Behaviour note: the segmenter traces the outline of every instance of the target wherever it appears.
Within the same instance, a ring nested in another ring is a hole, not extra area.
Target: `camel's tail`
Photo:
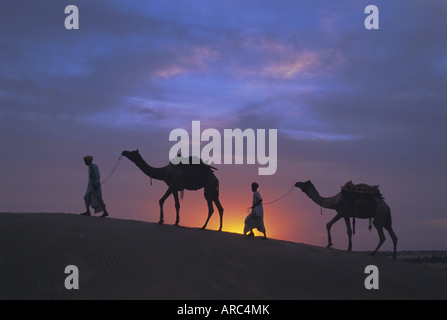
[[[205,196],[213,199],[219,196],[219,181],[215,175],[214,175],[211,171],[207,177],[207,181],[206,183],[207,187],[205,189]]]
[[[215,185],[216,191],[215,189],[216,193],[217,198],[219,195],[219,181],[215,175],[213,173],[212,175],[212,180]]]
[[[219,181],[216,177],[216,185],[217,183],[216,187],[217,191],[217,195],[219,195],[219,187],[220,189],[219,182]]]
[[[184,190],[181,190],[180,193],[180,199],[183,200],[184,196]]]

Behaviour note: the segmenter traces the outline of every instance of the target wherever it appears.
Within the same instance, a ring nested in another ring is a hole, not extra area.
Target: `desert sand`
[[[286,299],[447,299],[447,270],[393,259],[383,255],[373,257],[361,252],[348,252],[271,239],[251,238],[238,234],[163,225],[138,221],[91,217],[59,213],[0,213],[0,299]],[[364,285],[366,275],[364,271],[367,265],[377,265],[379,272],[379,290],[367,290]],[[64,272],[67,265],[76,265],[79,271],[79,290],[66,290],[64,283],[67,276]]]

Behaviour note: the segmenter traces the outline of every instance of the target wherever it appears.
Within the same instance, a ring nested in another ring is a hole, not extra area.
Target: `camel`
[[[213,202],[214,202],[218,210],[220,217],[220,224],[219,231],[222,231],[223,208],[219,200],[219,182],[213,172],[216,168],[210,166],[200,161],[200,164],[193,164],[191,156],[189,159],[189,164],[181,164],[175,165],[171,163],[163,167],[156,168],[149,166],[140,154],[138,149],[134,151],[123,151],[121,155],[126,157],[131,161],[144,173],[151,178],[163,181],[168,185],[168,189],[159,201],[160,209],[160,217],[159,224],[163,224],[164,220],[163,205],[166,199],[172,194],[175,201],[176,217],[175,226],[179,225],[179,218],[180,204],[178,194],[179,191],[190,190],[198,190],[204,187],[204,195],[208,205],[208,216],[205,223],[201,229],[205,229],[214,211]]]
[[[373,223],[378,232],[379,238],[379,242],[375,250],[371,255],[375,255],[384,242],[385,238],[383,227],[387,230],[393,242],[394,249],[393,258],[396,258],[397,241],[398,239],[392,228],[391,213],[389,206],[385,202],[380,193],[370,197],[349,198],[343,190],[334,196],[327,198],[320,196],[320,195],[310,180],[303,182],[297,182],[294,186],[299,188],[314,202],[324,208],[336,210],[336,216],[326,225],[328,236],[328,247],[332,246],[332,240],[330,232],[332,225],[342,218],[344,219],[347,227],[348,238],[349,242],[348,247],[349,252],[352,248],[352,240],[351,242],[352,232],[349,217],[364,219],[374,218]]]

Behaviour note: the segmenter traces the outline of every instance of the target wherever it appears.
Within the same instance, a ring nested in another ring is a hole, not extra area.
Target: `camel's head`
[[[304,182],[299,182],[295,183],[295,187],[299,188],[305,193],[307,193],[313,185],[311,181],[309,180],[308,180]]]
[[[129,160],[134,161],[139,158],[141,158],[140,154],[138,149],[134,151],[123,151],[121,155],[127,157]]]

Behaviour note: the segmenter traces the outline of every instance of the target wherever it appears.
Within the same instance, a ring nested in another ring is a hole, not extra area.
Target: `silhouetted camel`
[[[332,225],[340,219],[344,218],[347,228],[349,242],[348,251],[352,250],[352,241],[351,243],[352,232],[349,218],[351,217],[364,219],[371,218],[375,219],[373,223],[377,230],[379,235],[379,243],[372,255],[374,255],[385,241],[385,237],[383,227],[387,230],[391,237],[393,242],[394,250],[393,258],[396,258],[397,238],[392,228],[392,225],[390,209],[383,199],[379,192],[377,196],[369,198],[346,199],[347,195],[341,192],[332,197],[328,198],[321,197],[311,181],[298,182],[294,185],[299,188],[312,200],[317,204],[324,208],[333,209],[337,212],[336,216],[326,225],[328,234],[328,247],[332,246],[332,241],[330,231]]]
[[[160,209],[160,218],[159,223],[163,225],[163,205],[166,199],[172,194],[175,200],[176,216],[175,226],[179,224],[179,216],[180,204],[178,196],[178,191],[189,190],[198,190],[204,187],[204,195],[208,205],[208,216],[205,223],[201,229],[205,229],[214,211],[213,202],[214,202],[218,210],[220,217],[220,223],[219,232],[222,228],[223,212],[224,210],[219,201],[219,182],[213,172],[214,168],[200,161],[200,164],[192,164],[192,156],[188,164],[181,164],[175,165],[170,163],[166,166],[158,168],[154,168],[147,164],[141,156],[138,149],[135,151],[123,151],[122,155],[126,157],[133,162],[144,173],[151,178],[164,181],[168,185],[168,189],[159,201]]]

